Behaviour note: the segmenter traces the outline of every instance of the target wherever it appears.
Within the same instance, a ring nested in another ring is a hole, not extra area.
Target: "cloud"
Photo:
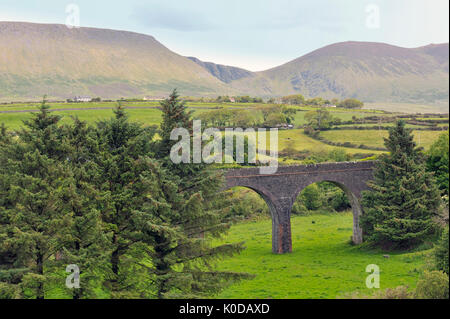
[[[200,12],[194,12],[191,10],[188,12],[179,8],[161,7],[163,6],[152,5],[152,7],[135,7],[130,17],[146,27],[155,28],[166,29],[180,31],[206,31],[214,29],[216,27],[205,15]]]

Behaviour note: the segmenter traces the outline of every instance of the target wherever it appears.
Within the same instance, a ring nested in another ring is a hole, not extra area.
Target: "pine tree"
[[[10,265],[11,284],[15,284],[14,291],[22,297],[43,299],[45,296],[44,284],[52,279],[43,269],[52,266],[55,253],[60,249],[70,227],[71,221],[70,209],[65,204],[63,198],[67,189],[66,178],[70,177],[70,171],[63,165],[65,158],[65,145],[62,140],[60,130],[57,125],[60,117],[49,113],[49,108],[44,98],[38,113],[32,114],[32,118],[24,123],[26,127],[18,132],[18,136],[13,143],[2,143],[0,149],[0,156],[3,164],[0,169],[0,193],[2,198],[0,208],[0,243],[2,258],[6,258]]]
[[[3,164],[0,168],[0,299],[10,299],[23,297],[19,284],[21,283],[23,276],[28,270],[24,263],[18,262],[18,255],[20,247],[16,242],[10,240],[14,233],[14,230],[11,221],[13,216],[8,211],[14,206],[14,202],[11,201],[8,195],[10,189],[9,184],[9,172],[3,170]],[[8,159],[5,150],[12,144],[13,138],[3,123],[0,130],[0,163],[6,163]]]
[[[96,162],[99,171],[98,178],[95,182],[98,186],[102,199],[101,216],[105,229],[110,234],[109,249],[109,269],[107,273],[107,285],[114,298],[146,298],[151,290],[149,278],[140,270],[145,270],[145,252],[150,249],[142,237],[142,227],[148,223],[156,206],[148,204],[153,200],[158,203],[159,186],[153,175],[157,167],[150,157],[153,137],[155,132],[150,128],[143,128],[139,124],[129,122],[127,115],[120,104],[115,111],[115,117],[110,120],[99,122],[97,126],[97,137],[100,147]]]
[[[190,115],[192,114],[192,111],[188,111],[186,106],[185,101],[180,100],[179,96],[175,88],[172,93],[168,99],[163,100],[160,104],[160,108],[162,112],[162,121],[160,127],[161,143],[158,144],[159,147],[158,152],[160,156],[169,156],[171,147],[173,143],[170,139],[170,133],[173,129],[178,127],[182,128],[191,129]]]
[[[234,281],[242,278],[246,274],[223,272],[213,269],[214,262],[226,256],[230,256],[241,251],[243,247],[242,243],[212,246],[211,239],[219,237],[229,228],[230,224],[226,217],[226,210],[230,205],[224,194],[220,192],[223,181],[219,171],[214,171],[210,166],[203,164],[173,164],[169,158],[170,150],[176,141],[170,141],[169,137],[172,129],[176,127],[192,128],[190,117],[185,107],[174,90],[170,97],[161,103],[163,114],[160,135],[163,137],[159,144],[158,158],[162,164],[162,171],[158,178],[163,192],[165,203],[153,218],[153,222],[147,225],[145,232],[148,242],[154,248],[149,254],[153,267],[149,267],[149,272],[154,275],[156,288],[156,298],[210,296]]]
[[[72,288],[69,292],[74,299],[98,297],[95,289],[101,286],[101,279],[98,274],[104,272],[104,266],[107,262],[107,255],[109,251],[107,232],[103,229],[99,210],[103,205],[100,191],[96,182],[100,179],[101,172],[95,160],[99,153],[99,147],[95,130],[77,118],[73,118],[73,123],[62,128],[64,139],[67,146],[67,159],[64,163],[71,169],[71,175],[65,180],[68,186],[63,198],[72,212],[72,220],[71,231],[65,239],[63,249],[59,261],[59,269],[64,269],[66,265],[73,264],[77,265],[80,271],[80,288]],[[60,280],[61,285],[65,280]]]
[[[390,153],[381,155],[374,171],[374,180],[369,183],[371,191],[363,192],[362,201],[365,212],[360,220],[364,233],[365,240],[387,248],[407,248],[422,242],[433,229],[432,217],[438,214],[440,201],[439,192],[432,174],[426,171],[425,158],[421,148],[417,148],[410,129],[405,128],[405,121],[398,121],[395,126],[389,129],[389,138],[385,139],[385,145]]]

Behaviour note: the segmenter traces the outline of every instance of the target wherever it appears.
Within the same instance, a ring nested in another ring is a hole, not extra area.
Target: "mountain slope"
[[[449,67],[449,45],[448,43],[444,43],[442,44],[432,44],[425,46],[417,48],[416,50],[431,56],[447,70],[448,73]]]
[[[36,98],[48,93],[49,97],[62,98],[72,97],[76,95],[88,95],[112,98],[165,94],[174,87],[178,87],[182,94],[208,95],[221,93],[228,90],[222,82],[194,62],[169,50],[150,36],[129,32],[90,28],[70,29],[63,25],[55,25],[8,22],[0,22],[0,99],[11,98],[19,99]]]
[[[330,45],[312,52],[285,64],[268,70],[256,73],[255,77],[238,80],[231,83],[234,87],[244,88],[249,91],[256,91],[261,95],[282,95],[300,93],[310,97],[319,96],[330,98],[354,97],[367,101],[433,102],[439,100],[448,99],[449,74],[448,69],[448,44],[435,45],[414,49],[403,48],[381,43],[357,42],[344,42]]]
[[[188,57],[188,58],[204,68],[214,76],[223,82],[228,83],[239,79],[253,76],[253,72],[240,68],[236,67],[217,64],[210,62],[204,62],[194,57]]]

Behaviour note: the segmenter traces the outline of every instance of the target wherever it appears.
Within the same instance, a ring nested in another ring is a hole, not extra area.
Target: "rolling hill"
[[[54,99],[64,99],[79,95],[99,96],[105,98],[156,96],[167,95],[170,90],[177,87],[182,95],[204,96],[237,95],[279,96],[299,93],[308,97],[341,98],[355,97],[367,102],[433,103],[443,102],[448,106],[449,88],[449,43],[413,48],[404,48],[382,43],[358,42],[342,42],[323,47],[280,66],[262,72],[252,72],[239,68],[202,61],[193,57],[185,57],[171,51],[151,36],[130,32],[91,28],[70,29],[62,25],[15,22],[0,22],[0,101],[23,100],[37,100],[45,94]]]

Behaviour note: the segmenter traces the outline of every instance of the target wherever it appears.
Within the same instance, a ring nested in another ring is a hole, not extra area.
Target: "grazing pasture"
[[[350,238],[352,231],[352,214],[348,212],[291,217],[293,250],[290,254],[276,255],[271,253],[271,219],[244,222],[232,227],[228,235],[222,242],[245,241],[246,248],[241,254],[220,262],[217,266],[222,270],[246,272],[255,275],[255,278],[230,286],[216,297],[221,298],[256,298],[260,299],[285,298],[336,298],[355,291],[371,294],[375,290],[366,288],[365,281],[368,275],[365,271],[367,265],[376,263],[380,268],[380,289],[393,288],[404,284],[414,289],[417,280],[425,268],[429,250],[403,253],[389,253],[389,258],[384,258],[385,252],[350,245]]]
[[[329,141],[338,142],[350,142],[358,145],[362,144],[373,147],[384,147],[384,142],[383,138],[388,137],[388,131],[384,130],[331,130],[329,131],[324,131],[319,134]],[[418,146],[425,147],[423,148],[428,149],[431,145],[438,137],[443,131],[425,131],[417,130],[413,132],[414,139]]]

